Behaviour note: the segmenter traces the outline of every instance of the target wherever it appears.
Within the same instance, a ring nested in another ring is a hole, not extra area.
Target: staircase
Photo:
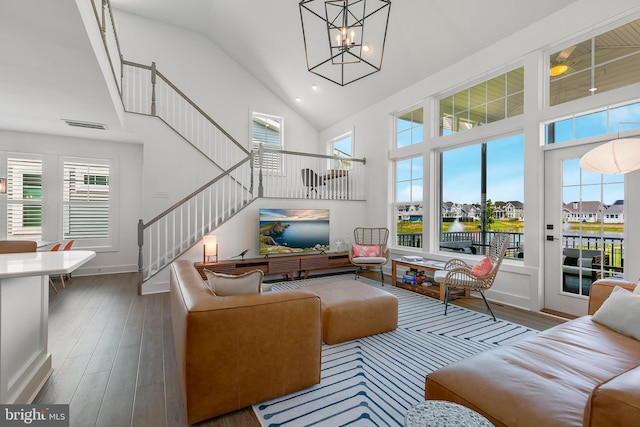
[[[211,118],[152,64],[148,66],[124,60],[121,55],[109,1],[91,0],[105,48],[122,101],[125,112],[156,117],[181,138],[188,147],[195,150],[211,164],[212,170],[220,172],[214,178],[149,221],[138,220],[138,266],[140,287],[223,223],[248,206],[256,197],[319,198],[331,198],[349,200],[362,199],[364,194],[363,180],[365,159],[348,158],[282,151],[269,151],[262,147],[256,152],[249,151]],[[319,171],[328,169],[321,190],[311,193],[302,185],[300,172],[307,169]],[[281,170],[262,166],[262,160],[265,155],[280,157]]]
[[[212,170],[220,171],[216,177],[149,221],[138,220],[138,268],[142,282],[147,281],[220,225],[247,206],[254,199],[253,166],[254,155],[243,147],[160,72],[156,68],[155,64],[148,66],[123,60],[122,95],[123,104],[126,112],[156,117],[211,163]]]

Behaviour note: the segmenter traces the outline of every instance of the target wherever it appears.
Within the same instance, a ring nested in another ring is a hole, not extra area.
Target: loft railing
[[[138,268],[142,281],[146,281],[195,244],[211,231],[246,207],[253,199],[251,164],[252,155],[187,196],[146,223],[141,219],[138,224]]]
[[[158,117],[190,144],[223,170],[230,168],[247,157],[251,153],[238,142],[160,72],[156,69],[155,62],[150,66],[135,63],[124,60],[123,65],[123,72],[122,95],[125,111]]]
[[[366,195],[364,172],[365,159],[360,159],[344,157],[313,154],[281,150],[267,149],[262,146],[256,153],[256,168],[255,172],[259,197],[280,198],[342,199],[347,200],[364,200]]]

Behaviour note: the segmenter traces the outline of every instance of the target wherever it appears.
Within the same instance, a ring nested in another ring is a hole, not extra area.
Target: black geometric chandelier
[[[335,83],[344,86],[381,70],[383,56],[391,4],[391,0],[304,0],[299,3],[307,65],[309,71]]]

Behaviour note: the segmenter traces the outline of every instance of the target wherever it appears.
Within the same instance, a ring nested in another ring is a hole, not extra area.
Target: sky
[[[526,203],[524,199],[524,136],[519,134],[487,142],[487,199],[494,201],[520,201]],[[481,143],[470,146],[444,151],[443,156],[443,177],[442,198],[443,202],[468,203],[480,203],[481,181]],[[640,103],[605,110],[569,118],[555,123],[555,144],[588,137],[618,132],[640,127]],[[586,201],[601,201],[608,205],[624,198],[624,177],[620,175],[603,175],[581,170],[578,163],[580,158],[563,160],[563,203],[581,200]],[[398,202],[422,201],[423,184],[422,176],[423,169],[422,158],[399,161],[397,171],[397,186]],[[422,126],[411,127],[412,122],[399,120],[399,124],[408,123],[398,142],[399,147],[409,145],[415,140],[419,142],[422,132]]]
[[[487,142],[487,199],[494,201],[517,201],[524,202],[524,135],[520,134]],[[443,202],[470,203],[480,203],[481,185],[481,144],[446,151],[443,154],[443,194],[442,198]]]
[[[329,221],[329,209],[270,209],[260,208],[260,221],[280,221],[284,220],[289,221],[318,221],[322,220]]]

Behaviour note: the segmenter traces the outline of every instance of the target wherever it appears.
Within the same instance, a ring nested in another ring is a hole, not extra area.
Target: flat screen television
[[[274,209],[260,208],[259,213],[259,240],[260,254],[265,255],[320,251],[318,252],[328,251],[330,247],[329,209]]]

